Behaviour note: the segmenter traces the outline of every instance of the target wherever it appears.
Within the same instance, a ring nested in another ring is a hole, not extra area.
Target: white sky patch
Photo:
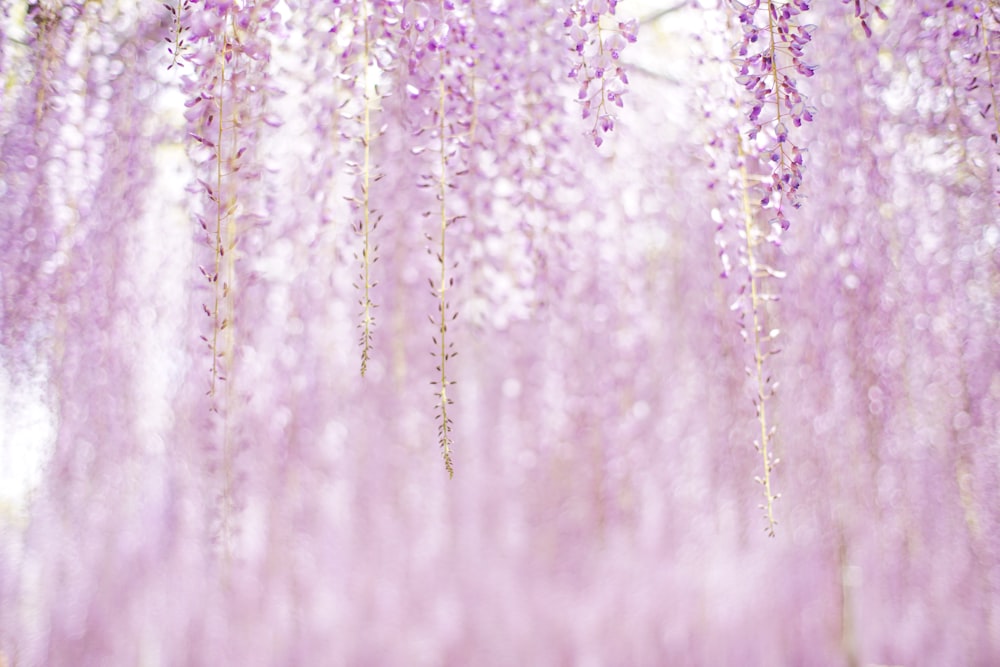
[[[44,464],[48,457],[56,433],[50,411],[41,393],[41,383],[37,382],[27,386],[15,386],[6,370],[0,367],[0,404],[3,408],[0,412],[0,524],[5,524],[25,511],[31,492],[40,483]]]

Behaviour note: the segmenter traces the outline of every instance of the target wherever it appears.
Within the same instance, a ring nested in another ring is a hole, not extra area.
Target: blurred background
[[[383,1],[131,3],[2,1],[0,145],[0,354],[0,665],[992,665],[1000,662],[1000,238],[996,92],[1000,37],[996,3],[909,2],[863,3],[764,3],[755,17],[761,50],[780,20],[811,27],[803,57],[816,75],[777,74],[814,109],[814,120],[788,130],[804,158],[801,208],[788,208],[789,230],[762,244],[774,206],[762,205],[775,123],[748,139],[754,95],[738,83],[741,3],[463,2],[454,7]],[[639,28],[613,64],[623,102],[585,116],[571,71],[599,58],[590,42],[578,53],[563,21],[574,10],[600,13],[598,41]],[[447,390],[454,478],[441,459],[439,403],[441,294],[447,294]],[[776,525],[768,536],[758,388],[763,383]],[[375,317],[370,358],[361,377],[366,251]],[[594,124],[613,110],[613,131]],[[768,340],[755,345],[754,320]]]

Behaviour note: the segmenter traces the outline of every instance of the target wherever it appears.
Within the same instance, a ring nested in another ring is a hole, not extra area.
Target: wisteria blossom
[[[490,0],[0,0],[0,667],[67,665],[638,665],[1000,665],[1000,7],[995,0]]]

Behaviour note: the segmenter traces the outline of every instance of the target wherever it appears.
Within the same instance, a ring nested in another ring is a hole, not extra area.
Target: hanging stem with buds
[[[164,39],[171,45],[167,48],[171,56],[171,61],[167,68],[171,70],[174,66],[183,67],[183,57],[187,47],[184,37],[184,33],[188,28],[182,20],[190,11],[190,0],[177,0],[176,7],[166,3],[163,5],[171,15],[172,29],[172,35]]]
[[[378,247],[372,245],[371,234],[377,226],[378,220],[372,220],[373,211],[370,205],[370,188],[373,180],[377,180],[379,176],[372,177],[373,167],[371,153],[371,145],[373,138],[371,113],[372,109],[372,102],[369,90],[369,71],[372,59],[368,7],[368,0],[362,0],[360,4],[361,10],[361,26],[364,41],[362,71],[363,98],[364,104],[362,112],[363,136],[363,162],[360,174],[361,206],[361,218],[358,224],[358,231],[362,238],[360,285],[362,295],[360,300],[361,310],[361,321],[358,326],[361,330],[360,344],[362,348],[360,374],[365,377],[373,348],[373,331],[375,324],[374,310],[376,306],[371,297],[371,291],[378,283],[372,280],[372,266],[377,260]]]
[[[455,354],[452,350],[453,344],[447,341],[448,310],[447,291],[454,282],[454,278],[447,277],[447,258],[446,231],[449,223],[446,202],[446,194],[449,186],[447,169],[448,155],[446,112],[447,92],[443,70],[439,82],[439,95],[438,124],[440,159],[437,197],[439,201],[440,218],[439,243],[437,258],[440,270],[436,294],[438,301],[438,333],[434,340],[439,346],[437,353],[439,364],[436,369],[440,374],[439,379],[433,384],[438,384],[438,399],[439,441],[446,470],[451,478],[454,474],[452,451],[453,440],[451,435],[452,421],[448,415],[448,407],[454,402],[447,394],[447,387],[455,382],[447,380],[446,363]],[[442,50],[442,71],[444,59]]]
[[[765,345],[777,337],[777,330],[772,330],[764,336],[763,311],[765,306],[760,281],[767,274],[758,272],[755,250],[761,241],[761,234],[756,227],[750,195],[750,185],[743,146],[740,138],[738,147],[740,162],[739,172],[742,183],[742,205],[743,227],[750,294],[750,305],[752,332],[748,338],[744,327],[743,334],[752,343],[754,365],[752,372],[756,387],[756,395],[753,401],[760,430],[760,437],[754,444],[762,459],[763,474],[755,479],[764,489],[765,501],[761,506],[767,523],[766,530],[769,536],[774,537],[777,523],[774,513],[774,502],[781,496],[772,492],[771,473],[776,462],[771,451],[771,442],[776,428],[768,425],[766,402],[773,394],[774,388],[765,372],[764,361],[775,351],[765,350]]]

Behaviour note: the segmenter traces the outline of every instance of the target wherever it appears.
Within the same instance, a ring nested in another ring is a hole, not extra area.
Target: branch
[[[662,10],[639,20],[640,25],[643,25],[656,22],[663,17],[669,14],[687,7],[688,2],[682,2],[674,6]]]

